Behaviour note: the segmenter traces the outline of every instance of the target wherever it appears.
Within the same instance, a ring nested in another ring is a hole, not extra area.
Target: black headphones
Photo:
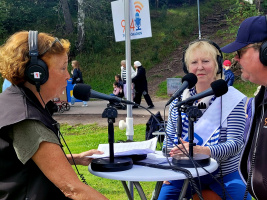
[[[48,67],[44,61],[38,58],[39,55],[38,50],[38,31],[29,31],[28,40],[29,50],[29,54],[30,60],[26,67],[25,72],[25,76],[27,81],[36,86],[38,92],[40,92],[40,85],[44,84],[48,79],[49,75]]]
[[[259,57],[261,62],[264,66],[267,66],[267,41],[264,41],[261,46],[260,49],[260,53]],[[267,25],[267,15],[265,16],[266,22]]]
[[[267,66],[267,41],[266,41],[264,42],[263,42],[260,48],[260,53],[259,57],[261,62],[264,66]]]
[[[212,45],[219,51],[220,55],[217,55],[217,59],[218,69],[217,74],[218,74],[222,73],[223,57],[223,55],[221,51],[219,46],[214,42],[209,40],[203,39],[198,39],[200,40],[196,40],[190,43],[189,45],[185,50],[183,54],[182,62],[183,66],[183,69],[184,73],[188,74],[189,73],[185,62],[185,53],[187,49],[191,44],[201,41],[205,41]]]

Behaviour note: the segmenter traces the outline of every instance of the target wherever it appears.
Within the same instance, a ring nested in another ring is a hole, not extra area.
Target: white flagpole
[[[199,39],[201,39],[201,35],[200,22],[200,11],[199,0],[197,0],[198,14],[198,21],[199,35]]]
[[[130,0],[124,0],[125,4],[124,3],[125,17],[125,44],[126,64],[126,71],[127,95],[127,100],[131,101],[132,99],[132,91],[131,87],[132,83],[131,76],[131,49],[130,30]],[[133,130],[133,126],[132,109],[132,105],[127,105],[126,129],[126,133],[127,139],[132,140],[133,140],[134,131]]]
[[[124,9],[125,17],[124,15],[125,21],[125,44],[126,64],[126,73],[127,93],[127,100],[130,100],[131,102],[131,95],[132,97],[131,90],[132,92],[131,86],[132,82],[131,77],[131,49],[130,30],[130,0],[124,0]],[[132,111],[132,107],[131,105],[127,105],[127,109],[126,126],[126,132],[127,140],[133,140],[134,131],[133,130],[133,124]],[[128,187],[130,191],[130,193],[133,199],[133,184],[130,180],[128,183]]]

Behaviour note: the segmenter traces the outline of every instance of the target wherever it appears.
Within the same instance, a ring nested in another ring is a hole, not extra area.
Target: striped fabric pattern
[[[122,73],[122,77],[121,77],[123,81],[126,81],[126,69],[123,69],[121,75]]]
[[[245,124],[245,116],[244,103],[242,100],[232,111],[227,118],[227,127],[219,127],[204,146],[209,146],[211,153],[211,157],[219,162],[221,161],[222,172],[224,176],[225,175],[235,171],[238,169],[238,164],[240,157],[241,151],[243,147],[244,143],[243,136]],[[176,106],[174,107],[177,103],[179,99],[175,99],[171,104],[169,110],[169,114],[166,132],[168,134],[167,141],[167,146],[172,147],[174,146],[173,142],[178,145],[177,130],[177,118],[178,114]],[[182,138],[187,134],[189,123],[187,115],[185,113],[181,113],[182,119]],[[190,90],[190,95],[192,96],[196,94],[195,87]],[[215,96],[211,98],[209,105],[217,98]],[[166,136],[164,141],[163,146],[166,147]],[[197,105],[197,100],[193,105]]]

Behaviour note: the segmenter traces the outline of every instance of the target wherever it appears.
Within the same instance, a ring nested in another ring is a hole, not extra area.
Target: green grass
[[[72,153],[78,153],[92,149],[97,149],[98,145],[104,143],[108,143],[108,131],[107,127],[101,127],[96,124],[90,125],[81,125],[71,126],[65,124],[61,126],[61,131]],[[89,185],[103,194],[109,199],[113,200],[122,199],[127,199],[127,196],[120,181],[101,178],[90,174],[86,166],[78,166],[79,172],[84,175]],[[145,141],[145,133],[146,125],[134,125],[134,141]],[[148,199],[150,199],[155,186],[156,182],[140,182]],[[115,137],[115,142],[119,140],[126,140],[125,130],[121,130],[117,127],[114,127]],[[135,199],[140,199],[140,198],[135,188],[134,193]],[[64,147],[65,152],[68,153],[66,147]],[[160,149],[159,143],[157,149]]]
[[[98,124],[86,125],[81,125],[71,126],[64,123],[61,127],[61,131],[72,153],[78,153],[92,149],[97,149],[98,145],[104,143],[108,143],[108,131],[107,127],[101,126],[96,125]],[[91,174],[90,173],[87,166],[78,166],[79,174],[83,174],[88,184],[92,187],[97,190],[111,200],[127,199],[127,196],[120,181],[107,179],[98,177]],[[145,140],[145,131],[146,127],[144,123],[144,125],[134,125],[134,141],[141,141]],[[141,185],[147,198],[147,199],[151,199],[152,193],[154,189],[156,182],[140,182]],[[126,140],[125,130],[121,130],[115,126],[114,128],[115,142],[119,140]],[[134,199],[139,200],[140,198],[136,189],[134,187]],[[69,153],[66,148],[64,144],[64,152]],[[158,143],[157,150],[160,150],[160,147]]]
[[[235,81],[233,86],[248,97],[254,97],[254,93],[257,89],[258,85],[250,82],[246,82],[242,80],[238,80],[236,81]]]

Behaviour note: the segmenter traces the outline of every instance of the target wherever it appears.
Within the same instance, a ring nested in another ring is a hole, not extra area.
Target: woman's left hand
[[[188,153],[189,151],[189,142],[184,141],[180,138],[181,142],[182,140],[183,145],[181,144],[178,145],[178,147],[174,147],[170,152],[170,156],[173,156],[177,154],[183,154],[184,151],[185,153],[185,148]],[[210,156],[211,154],[209,147],[205,146],[201,146],[197,145],[193,147],[193,153],[198,154],[205,154]]]
[[[86,151],[79,154],[77,154],[73,155],[75,162],[77,165],[81,165],[88,166],[91,162],[93,159],[94,158],[90,158],[87,156],[92,156],[94,154],[103,154],[104,152],[94,149],[91,150],[87,151]]]

